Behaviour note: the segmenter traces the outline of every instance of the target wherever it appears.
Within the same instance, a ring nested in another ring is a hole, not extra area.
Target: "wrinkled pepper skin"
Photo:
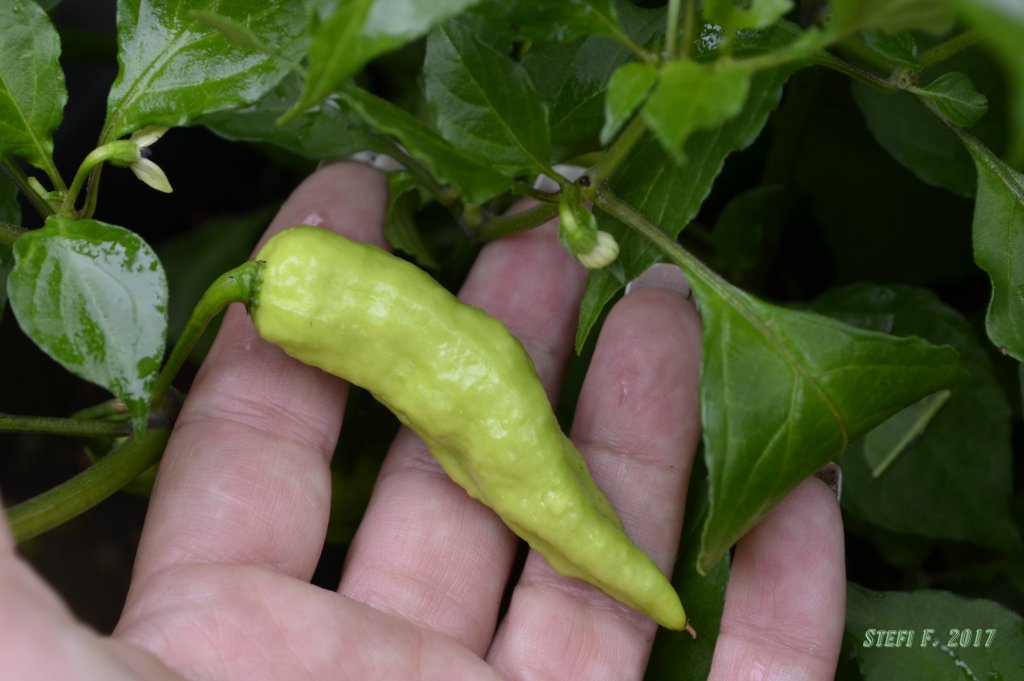
[[[365,388],[420,436],[451,479],[492,510],[560,573],[586,581],[671,629],[682,629],[687,622],[679,597],[660,569],[624,532],[616,514],[591,477],[579,452],[562,432],[527,352],[501,322],[458,300],[421,269],[378,248],[314,227],[296,227],[275,235],[256,256],[263,264],[250,312],[258,332],[293,357]]]

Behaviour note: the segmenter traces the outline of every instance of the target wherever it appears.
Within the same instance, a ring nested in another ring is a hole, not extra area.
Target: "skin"
[[[258,336],[241,306],[228,312],[212,351],[197,377],[168,447],[151,502],[123,617],[112,637],[102,637],[77,623],[56,595],[17,554],[5,525],[0,531],[0,678],[269,680],[344,679],[560,679],[642,679],[655,624],[588,585],[557,575],[539,555],[531,553],[514,587],[510,608],[499,623],[496,612],[514,559],[516,539],[494,514],[450,481],[412,432],[402,431],[388,455],[368,511],[354,541],[337,594],[308,584],[320,552],[329,504],[328,458],[335,442],[347,389],[342,381],[295,361]],[[605,325],[583,389],[572,436],[631,536],[665,570],[672,564],[698,431],[699,320],[686,297],[663,289],[640,288],[615,305]],[[844,619],[843,539],[838,503],[824,484],[813,478],[800,486],[737,546],[711,677],[714,681],[793,679],[812,681],[833,679]],[[481,255],[461,295],[504,321],[530,352],[549,395],[556,394],[586,274],[565,255],[550,226],[489,245]],[[351,237],[381,245],[386,183],[374,170],[350,164],[333,164],[312,175],[285,204],[270,231],[301,222],[346,229]]]

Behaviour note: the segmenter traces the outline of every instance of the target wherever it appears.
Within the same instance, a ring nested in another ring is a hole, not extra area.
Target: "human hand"
[[[77,624],[56,596],[16,555],[5,525],[0,530],[0,675],[12,679],[445,679],[641,679],[655,631],[654,623],[588,585],[560,576],[531,552],[502,618],[499,611],[518,541],[495,515],[451,482],[412,433],[402,430],[386,458],[369,507],[351,548],[337,593],[309,584],[326,532],[330,491],[329,461],[341,423],[347,384],[290,358],[258,337],[240,305],[230,311],[179,416],[154,489],[124,614],[112,638],[105,639]],[[618,511],[628,532],[667,572],[673,563],[698,435],[699,321],[695,309],[679,290],[682,280],[664,270],[641,278],[607,317],[579,401],[572,434],[597,481]],[[807,480],[737,546],[711,679],[832,679],[842,633],[845,586],[841,519],[832,491],[818,480]],[[575,318],[587,275],[562,249],[551,225],[487,245],[467,280],[461,298],[504,320],[532,355],[549,395],[557,394],[558,378],[572,347]],[[270,231],[299,223],[318,224],[382,246],[386,182],[375,170],[344,162],[324,167],[308,179],[283,206]]]

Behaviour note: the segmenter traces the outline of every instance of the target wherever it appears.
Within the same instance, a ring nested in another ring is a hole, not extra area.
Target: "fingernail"
[[[827,484],[833,492],[838,502],[841,501],[842,486],[842,471],[839,465],[834,462],[830,462],[816,473],[815,476]]]
[[[580,166],[564,164],[554,165],[553,169],[563,177],[573,183],[586,172],[586,169]],[[559,189],[559,185],[555,180],[544,174],[539,174],[534,183],[533,188],[539,191],[554,192]]]
[[[361,151],[351,155],[342,160],[347,161],[361,163],[372,167],[382,172],[387,173],[394,172],[403,169],[402,164],[387,155],[371,151]],[[318,162],[317,170],[329,164],[337,162],[337,159],[328,159]]]
[[[688,299],[693,295],[687,279],[680,269],[676,266],[668,263],[659,263],[650,267],[640,275],[627,284],[625,290],[626,295],[638,290],[654,288],[655,289],[662,289],[674,292]]]

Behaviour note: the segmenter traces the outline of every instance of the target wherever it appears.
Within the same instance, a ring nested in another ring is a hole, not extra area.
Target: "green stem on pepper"
[[[216,279],[205,292],[197,304],[163,368],[157,378],[152,391],[151,403],[155,408],[161,404],[172,382],[210,322],[215,318],[232,302],[241,302],[249,306],[258,286],[260,271],[263,265],[256,261],[249,261],[227,272]]]

